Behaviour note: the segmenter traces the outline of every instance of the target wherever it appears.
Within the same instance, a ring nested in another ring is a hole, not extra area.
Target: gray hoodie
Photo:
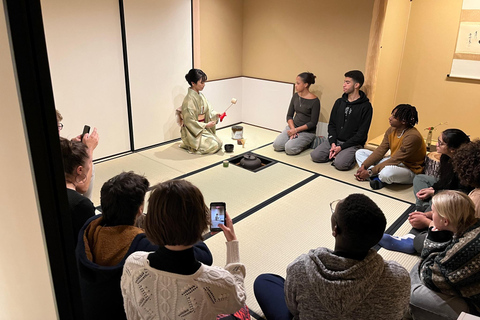
[[[390,320],[401,319],[409,303],[410,291],[410,280],[409,273],[397,263],[392,261],[385,261],[375,250],[371,249],[363,261],[336,256],[330,249],[318,248],[300,256],[287,267],[287,273],[285,285],[285,293],[287,305],[294,318],[303,320],[314,319],[386,319]]]

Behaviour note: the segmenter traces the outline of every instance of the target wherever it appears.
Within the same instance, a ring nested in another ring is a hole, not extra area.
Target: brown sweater
[[[114,266],[120,263],[124,258],[136,236],[145,232],[144,230],[133,226],[123,225],[108,227],[103,226],[103,217],[100,218],[92,221],[86,229],[83,237],[85,245],[85,250],[87,258],[91,261],[101,266]]]
[[[398,165],[402,163],[409,169],[416,174],[422,173],[426,154],[426,147],[422,136],[418,130],[414,127],[406,129],[401,137],[397,139],[397,134],[394,127],[390,127],[385,133],[383,140],[379,147],[364,161],[363,166],[367,168],[381,160],[389,149],[392,149],[392,153],[389,159],[379,164],[375,165],[372,169],[372,174],[377,175],[385,166],[394,165]],[[392,146],[398,146],[398,148],[393,149]]]

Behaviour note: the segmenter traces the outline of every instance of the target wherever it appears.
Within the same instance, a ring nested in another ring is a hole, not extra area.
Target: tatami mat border
[[[250,309],[249,308],[249,312],[251,316],[258,320],[259,320],[266,319],[264,318],[256,313],[256,312]]]

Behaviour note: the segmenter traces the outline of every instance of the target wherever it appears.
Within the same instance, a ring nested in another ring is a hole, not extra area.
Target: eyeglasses
[[[338,204],[341,200],[336,200],[332,202],[331,201],[330,206],[332,214],[334,214],[337,206]]]
[[[442,146],[446,145],[446,143],[442,141],[439,139],[438,138],[437,145],[438,146]]]
[[[62,123],[58,123],[58,130],[62,130],[64,125]]]

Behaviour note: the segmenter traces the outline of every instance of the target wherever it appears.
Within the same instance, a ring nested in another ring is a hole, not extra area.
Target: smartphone
[[[90,132],[90,126],[86,125],[85,125],[83,129],[82,135],[81,136],[80,141],[84,141],[83,140],[84,135]]]
[[[213,231],[222,231],[222,229],[220,229],[218,225],[221,224],[225,225],[226,213],[226,204],[223,202],[212,202],[211,204],[210,202],[211,220],[211,225],[210,230]]]

